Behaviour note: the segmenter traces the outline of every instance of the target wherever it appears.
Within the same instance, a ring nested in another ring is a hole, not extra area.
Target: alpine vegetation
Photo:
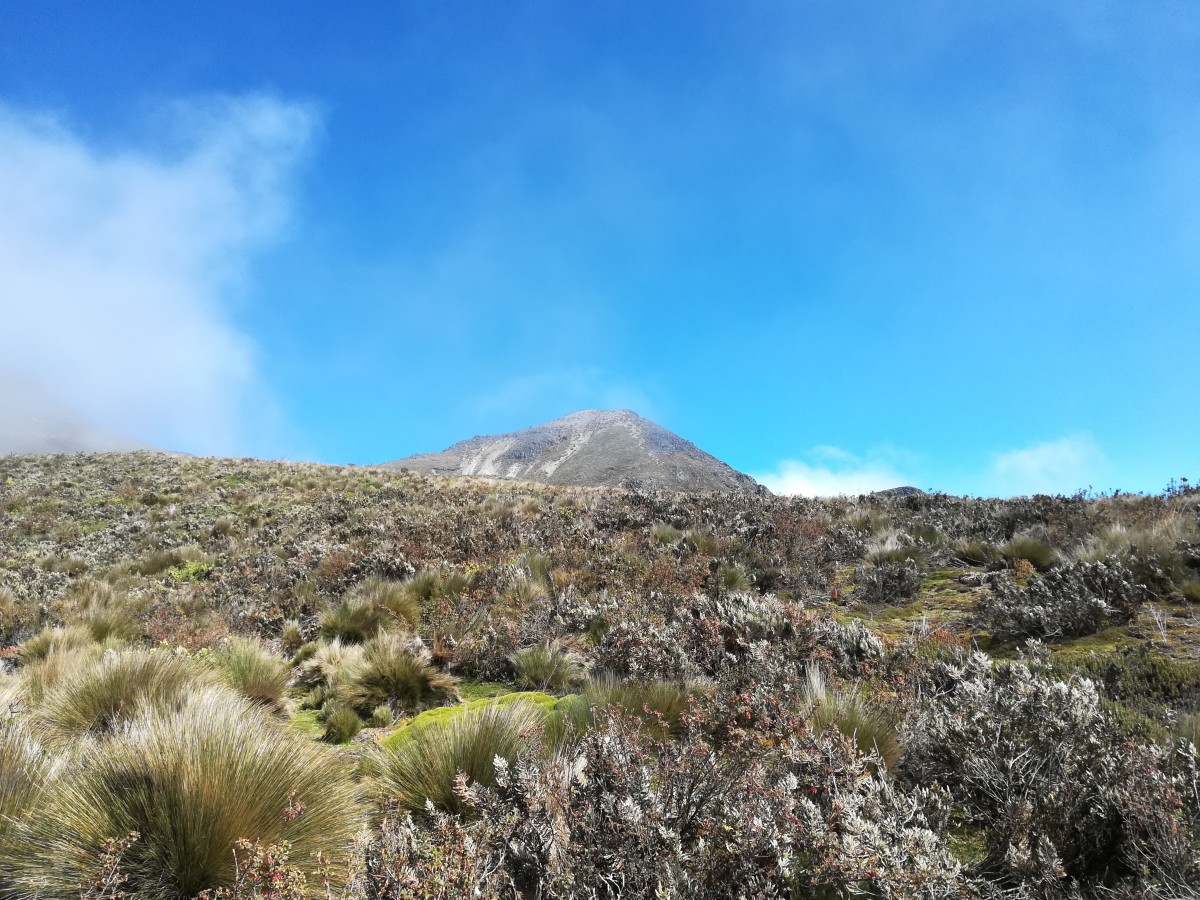
[[[609,487],[137,453],[0,460],[0,900],[104,898],[611,900],[909,898],[932,900],[1088,900],[1195,897],[1200,880],[1200,646],[1194,585],[1200,584],[1200,491],[1172,486],[1161,494],[975,500],[907,491],[840,499],[779,498],[753,488],[675,493],[645,483]],[[625,441],[632,424],[597,425],[596,441]]]

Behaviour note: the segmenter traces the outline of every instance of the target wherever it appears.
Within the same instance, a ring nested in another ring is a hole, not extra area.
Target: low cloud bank
[[[309,148],[319,120],[310,107],[267,97],[212,98],[178,104],[169,113],[169,136],[151,148],[110,148],[84,138],[56,118],[0,106],[0,268],[0,381],[9,398],[0,407],[0,453],[37,444],[39,436],[50,445],[65,439],[129,445],[140,443],[197,453],[236,453],[261,421],[271,418],[274,403],[256,368],[254,342],[232,322],[231,309],[244,294],[248,266],[255,250],[279,236],[286,224],[295,171]]]
[[[917,475],[885,460],[865,459],[837,447],[819,446],[808,453],[809,461],[791,459],[782,461],[774,470],[753,476],[777,494],[807,496],[856,495],[906,485],[924,486],[930,483],[933,488],[976,495],[1006,497],[1037,494],[1069,494],[1094,485],[1108,469],[1107,457],[1091,435],[1083,433],[1009,450],[996,452],[975,473],[955,480],[963,486],[955,488],[940,483],[936,475]]]

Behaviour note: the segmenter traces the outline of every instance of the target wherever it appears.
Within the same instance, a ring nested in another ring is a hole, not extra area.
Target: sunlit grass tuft
[[[107,840],[137,833],[121,865],[130,895],[181,900],[233,882],[235,842],[241,839],[269,844],[290,842],[290,863],[317,883],[320,865],[328,864],[336,890],[359,827],[360,813],[353,785],[321,747],[272,721],[262,710],[219,686],[194,689],[175,710],[147,709],[75,765],[67,766],[45,791],[36,816],[27,817],[27,829],[8,862],[8,875],[19,895],[64,900],[78,898],[81,885],[87,884]]]

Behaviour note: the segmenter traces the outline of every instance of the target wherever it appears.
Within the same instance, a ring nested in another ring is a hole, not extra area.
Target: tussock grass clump
[[[592,679],[581,694],[565,698],[557,705],[547,725],[548,743],[557,744],[565,738],[569,727],[578,732],[586,731],[595,725],[599,716],[609,709],[615,709],[626,715],[637,717],[653,731],[676,733],[687,710],[692,692],[687,686],[669,680],[627,681],[610,677]]]
[[[36,703],[59,684],[68,682],[75,678],[103,654],[103,646],[93,643],[84,646],[57,651],[20,669],[20,684],[19,695],[25,700]]]
[[[7,588],[0,586],[0,646],[14,642],[19,635],[37,621],[38,611],[33,608],[34,604],[20,602],[12,591]]]
[[[153,551],[129,565],[129,572],[151,577],[161,575],[173,569],[179,569],[182,573],[198,576],[204,568],[212,566],[214,558],[193,544],[177,548]],[[195,580],[194,579],[176,579],[178,580]]]
[[[77,621],[91,633],[93,640],[99,643],[112,642],[128,643],[139,636],[139,629],[135,618],[130,610],[122,606],[114,606],[90,609],[80,615]]]
[[[371,715],[378,706],[386,704],[395,709],[412,712],[454,701],[457,697],[458,679],[436,670],[425,652],[414,649],[410,641],[400,636],[383,633],[364,646],[361,662],[332,688],[338,701],[348,705],[361,715]]]
[[[897,529],[886,529],[869,540],[865,549],[865,557],[868,562],[877,565],[893,563],[903,564],[910,560],[922,568],[926,564],[927,548]]]
[[[253,705],[219,686],[194,690],[178,708],[168,711],[146,710],[79,763],[66,768],[44,792],[38,815],[31,817],[9,864],[9,877],[18,895],[77,900],[81,884],[87,884],[107,840],[135,832],[139,835],[125,853],[121,865],[129,895],[144,898],[192,898],[202,891],[229,886],[235,877],[234,843],[241,839],[266,845],[290,843],[289,865],[318,884],[320,864],[327,864],[336,890],[361,822],[354,786],[319,746],[287,731]]]
[[[967,564],[977,566],[985,566],[1000,562],[1004,557],[1003,552],[1000,547],[990,542],[974,539],[962,539],[954,543],[954,552],[957,558]]]
[[[820,733],[833,726],[853,741],[862,754],[877,753],[889,770],[894,769],[899,761],[902,751],[899,729],[895,718],[871,702],[859,686],[842,689],[831,689],[818,666],[810,665],[806,669],[805,701],[808,707],[808,721],[814,731]]]
[[[298,655],[305,657],[297,662],[298,672],[296,680],[299,685],[314,688],[335,689],[337,685],[350,682],[355,678],[363,662],[363,645],[343,643],[339,638],[325,644],[307,644]]]
[[[89,647],[97,643],[90,629],[80,625],[47,628],[25,641],[18,647],[17,658],[24,666],[47,658],[52,654]]]
[[[1200,604],[1200,581],[1184,581],[1179,587],[1180,593],[1187,602],[1194,604]]]
[[[274,708],[279,708],[290,680],[290,668],[286,662],[269,651],[257,640],[239,637],[232,637],[225,640],[210,660],[217,674],[227,685],[252,701]]]
[[[388,613],[406,629],[417,630],[421,623],[421,605],[428,591],[436,589],[437,579],[435,573],[422,573],[405,582],[373,578],[363,581],[352,590],[350,595]]]
[[[519,573],[504,592],[504,599],[510,604],[518,609],[533,604],[549,595],[548,585],[546,581],[525,573]]]
[[[371,762],[377,791],[383,800],[396,802],[414,811],[425,809],[426,800],[443,810],[463,814],[470,812],[454,789],[456,777],[461,770],[472,783],[490,787],[495,784],[495,759],[499,757],[511,762],[537,745],[544,714],[535,705],[523,701],[505,704],[494,703],[456,715],[444,723],[421,730],[393,749],[379,751]]]
[[[19,825],[33,810],[47,779],[53,770],[53,760],[33,737],[24,725],[12,719],[0,719],[0,895],[4,895],[8,886],[2,871],[13,853],[13,837]]]
[[[38,732],[52,745],[65,746],[85,735],[99,737],[116,732],[135,717],[147,711],[167,711],[177,707],[204,679],[189,660],[154,649],[110,653],[58,680],[57,684],[45,693],[32,716]]]
[[[383,610],[369,594],[352,591],[343,597],[341,601],[322,615],[319,624],[319,630],[322,636],[330,640],[338,639],[344,642],[363,643],[375,636],[383,625]]]
[[[1010,562],[1014,562],[1020,559],[1024,559],[1031,563],[1038,571],[1045,572],[1055,567],[1060,561],[1060,557],[1056,549],[1046,542],[1031,536],[1018,535],[1003,545],[1002,550],[1003,557]]]
[[[295,656],[304,644],[303,630],[299,622],[295,620],[289,620],[284,623],[281,633],[281,642],[285,653]]]
[[[363,722],[354,710],[343,704],[334,702],[326,705],[321,715],[325,727],[321,738],[328,743],[339,744],[347,743],[359,734],[363,726]]]
[[[718,568],[716,575],[719,588],[724,592],[728,593],[749,591],[751,585],[748,577],[741,568],[733,564],[723,563]]]
[[[515,671],[515,684],[524,690],[560,692],[582,685],[585,679],[584,667],[576,655],[553,643],[525,648],[511,655],[509,659]]]
[[[410,600],[418,604],[428,603],[440,595],[440,579],[437,570],[427,569],[414,575],[406,581],[402,583],[401,588]]]
[[[1175,724],[1173,731],[1176,738],[1187,741],[1200,749],[1200,713],[1186,713],[1179,716]]]
[[[651,538],[654,544],[661,546],[668,546],[673,545],[679,541],[683,536],[683,532],[669,524],[659,523],[651,527]]]
[[[706,556],[716,556],[720,551],[720,543],[714,535],[707,531],[696,529],[691,529],[683,534],[683,540],[686,546],[694,552]]]

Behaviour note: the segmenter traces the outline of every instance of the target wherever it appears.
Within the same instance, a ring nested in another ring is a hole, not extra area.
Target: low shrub
[[[941,786],[950,791],[959,812],[956,824],[983,828],[984,856],[975,871],[1000,886],[1038,896],[1066,897],[1070,878],[1082,883],[1114,885],[1144,870],[1186,884],[1198,874],[1181,796],[1163,771],[1164,758],[1154,749],[1124,739],[1105,713],[1096,686],[1084,678],[1062,682],[1046,676],[1040,664],[994,664],[982,654],[974,653],[956,662],[935,663],[923,691],[925,698],[908,721],[901,774],[910,783]]]
[[[44,793],[36,816],[26,818],[17,850],[8,858],[7,876],[18,896],[35,896],[49,900],[77,900],[113,835],[138,835],[123,853],[121,868],[128,894],[140,897],[191,899],[202,891],[230,886],[235,880],[235,846],[239,840],[270,844],[289,843],[290,864],[317,884],[327,871],[337,891],[361,820],[354,786],[319,746],[271,721],[262,711],[223,688],[207,687],[192,692],[177,709],[146,709],[106,741],[101,752],[90,753],[59,773]]]
[[[504,866],[506,855],[502,825],[487,820],[465,821],[461,817],[435,810],[418,824],[410,816],[385,818],[376,837],[366,848],[361,884],[366,896],[402,900],[435,900],[470,897],[474,900],[508,900],[519,895]]]
[[[1113,624],[1133,622],[1146,596],[1144,588],[1134,582],[1132,574],[1114,557],[1103,562],[1066,564],[1020,588],[1011,578],[1003,576],[993,582],[992,591],[981,598],[978,611],[981,624],[996,638],[1002,640],[1072,637],[1092,634]]]
[[[933,898],[957,897],[958,870],[945,847],[928,828],[917,801],[871,773],[865,762],[839,737],[806,735],[796,724],[768,756],[756,740],[717,751],[698,728],[677,739],[653,735],[626,717],[608,714],[575,742],[550,756],[528,755],[516,765],[498,760],[495,792],[467,792],[467,798],[493,822],[505,822],[504,837],[482,850],[506,854],[496,862],[529,895],[547,898],[690,897],[778,900],[855,896]]]
[[[922,582],[922,575],[917,563],[911,557],[903,560],[883,559],[878,562],[859,567],[856,576],[862,601],[870,603],[903,604],[911,601],[917,596]]]
[[[1155,715],[1165,708],[1200,709],[1200,660],[1174,659],[1152,651],[1146,644],[1122,649],[1117,652],[1078,654],[1055,653],[1053,670],[1060,677],[1082,676],[1093,680],[1106,698],[1137,709],[1146,714]]]

